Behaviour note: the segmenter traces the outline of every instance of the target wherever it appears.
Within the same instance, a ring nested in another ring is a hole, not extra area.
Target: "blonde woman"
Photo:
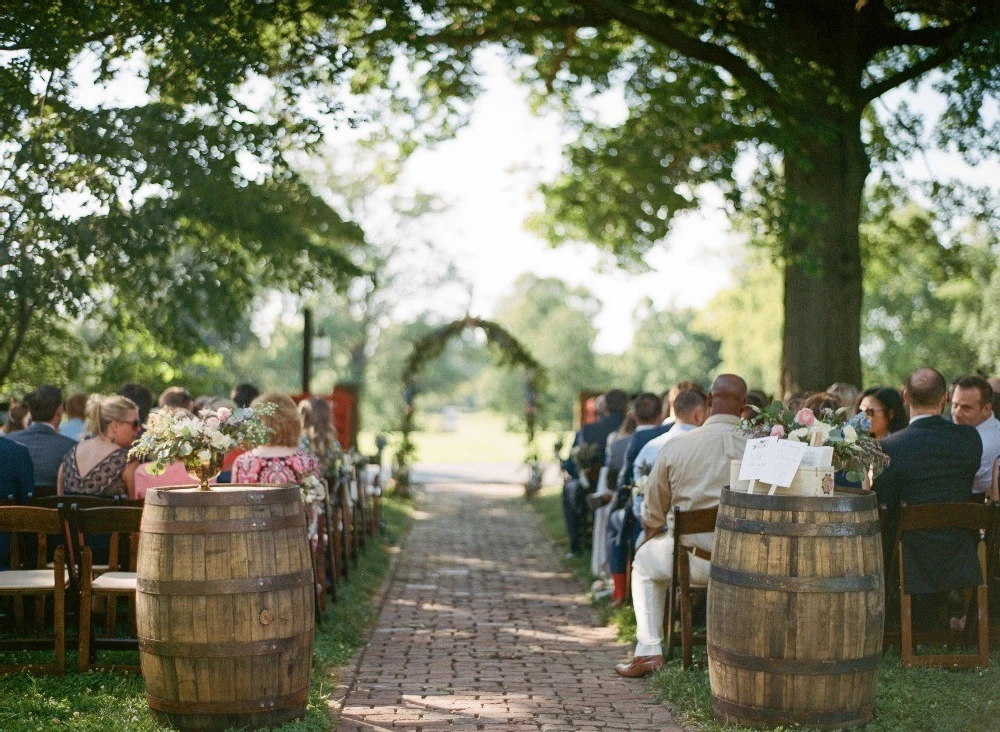
[[[128,453],[141,427],[136,404],[129,399],[118,395],[104,396],[95,394],[88,399],[85,412],[87,433],[93,435],[67,452],[59,469],[57,480],[58,495],[80,494],[135,497],[134,477],[138,462],[129,460]]]
[[[298,408],[303,421],[303,430],[299,447],[318,458],[320,471],[324,476],[328,474],[343,451],[336,437],[336,430],[333,424],[333,414],[331,405],[327,400],[317,397],[309,397],[299,403]]]

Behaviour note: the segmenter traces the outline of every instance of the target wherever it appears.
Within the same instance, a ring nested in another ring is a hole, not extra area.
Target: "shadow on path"
[[[667,707],[654,703],[642,682],[619,679],[612,667],[629,656],[629,650],[615,640],[613,629],[596,625],[596,615],[570,574],[559,567],[532,511],[523,501],[520,486],[498,485],[436,484],[427,486],[420,515],[408,537],[386,595],[378,625],[353,677],[346,680],[338,730],[455,730],[459,729],[618,730],[679,730]]]

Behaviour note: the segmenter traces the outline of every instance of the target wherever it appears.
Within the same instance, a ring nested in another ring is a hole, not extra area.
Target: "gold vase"
[[[207,464],[196,458],[184,461],[185,469],[189,476],[198,481],[200,490],[205,491],[211,490],[209,481],[220,473],[222,468],[223,455],[214,453],[211,459]]]

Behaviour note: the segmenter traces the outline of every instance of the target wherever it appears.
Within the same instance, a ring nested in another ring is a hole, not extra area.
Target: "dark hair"
[[[824,409],[834,412],[841,407],[840,402],[837,396],[826,392],[817,392],[808,396],[804,401],[802,406],[811,409],[816,415],[820,415]]]
[[[985,378],[977,375],[971,375],[955,379],[952,383],[952,390],[957,387],[964,389],[978,389],[980,396],[980,405],[992,404],[994,395],[993,388]]]
[[[610,413],[623,414],[627,411],[628,405],[628,396],[622,389],[611,389],[605,395],[605,406]]]
[[[65,403],[65,413],[70,418],[85,419],[86,404],[88,400],[89,394],[80,392],[74,394],[67,399]]]
[[[634,408],[636,418],[638,423],[642,424],[651,422],[662,415],[662,401],[660,397],[652,393],[647,392],[641,394],[636,398]]]
[[[58,387],[50,385],[41,385],[25,396],[24,401],[28,408],[32,421],[40,423],[51,421],[63,402],[62,390]]]
[[[249,383],[239,383],[232,390],[230,397],[236,404],[240,408],[248,408],[253,400],[260,395],[260,389]]]
[[[947,387],[944,377],[935,369],[928,367],[924,367],[911,374],[906,383],[906,392],[912,405],[923,407],[935,407],[947,393]]]
[[[770,403],[770,399],[767,397],[766,393],[758,389],[753,389],[748,392],[747,397],[747,405],[755,406],[761,409],[765,409]]]
[[[153,404],[153,396],[151,391],[145,386],[138,383],[130,382],[121,385],[116,392],[118,395],[123,396],[131,400],[136,406],[139,416],[140,422],[144,424],[146,423]]]
[[[158,399],[158,405],[162,408],[183,408],[193,412],[193,397],[184,387],[178,386],[171,386],[164,390],[160,395]]]
[[[898,390],[888,386],[875,386],[864,390],[857,400],[856,411],[860,411],[860,403],[866,396],[870,396],[880,403],[885,410],[888,421],[888,433],[895,433],[908,425],[908,418],[905,406]]]
[[[707,402],[705,395],[700,390],[690,389],[686,389],[679,392],[675,397],[673,411],[676,416],[687,417],[691,415],[699,406],[704,406]]]

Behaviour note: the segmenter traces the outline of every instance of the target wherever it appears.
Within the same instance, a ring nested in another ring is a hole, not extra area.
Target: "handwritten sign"
[[[807,444],[794,440],[780,439],[775,436],[748,440],[744,453],[739,475],[739,481],[750,481],[748,492],[752,492],[757,481],[771,485],[771,493],[777,486],[788,487],[793,480],[808,451],[812,449],[819,451],[810,455],[808,459],[812,461],[823,461],[823,448],[810,448]]]
[[[760,479],[763,469],[767,462],[766,454],[768,446],[776,444],[780,438],[774,437],[766,437],[747,440],[738,477],[738,481],[755,480]]]

